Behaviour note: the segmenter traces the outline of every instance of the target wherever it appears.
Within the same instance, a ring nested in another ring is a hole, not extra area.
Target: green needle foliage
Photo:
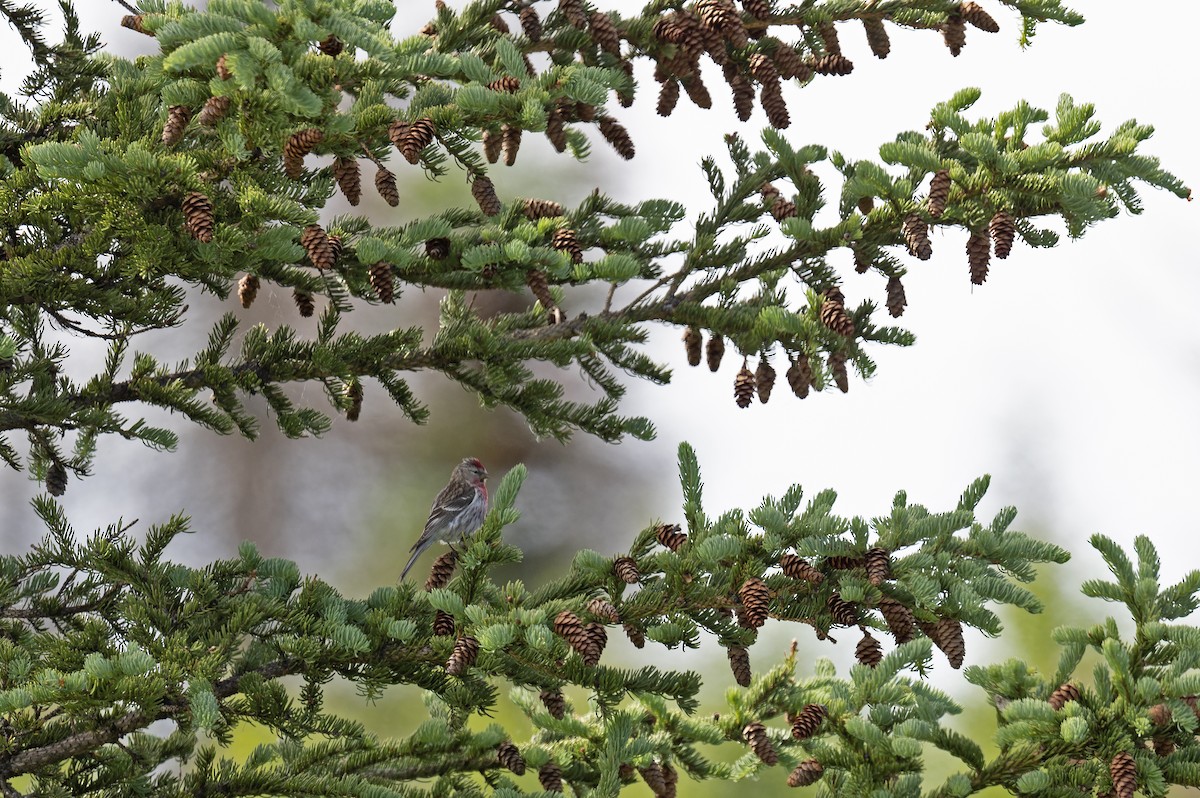
[[[783,355],[796,393],[848,385],[848,365],[870,377],[876,344],[912,345],[912,334],[878,321],[875,298],[850,299],[834,257],[848,248],[859,271],[874,269],[889,277],[887,307],[894,317],[904,310],[902,278],[910,257],[928,258],[930,225],[964,230],[972,280],[983,282],[991,254],[1005,258],[1015,238],[1042,248],[1058,241],[1042,222],[1058,216],[1072,238],[1123,208],[1138,213],[1137,181],[1186,197],[1188,190],[1140,147],[1153,128],[1130,121],[1103,136],[1092,107],[1064,96],[1053,114],[1023,103],[991,120],[967,116],[980,92],[967,88],[933,110],[927,130],[905,132],[880,148],[880,162],[853,162],[819,144],[793,142],[781,132],[791,124],[780,81],[855,80],[837,38],[862,24],[877,56],[887,55],[890,27],[936,30],[957,56],[969,28],[992,33],[1000,26],[981,5],[938,0],[802,3],[787,7],[749,0],[743,14],[728,0],[652,4],[629,18],[563,0],[557,9],[506,0],[476,0],[456,11],[444,6],[419,34],[400,39],[390,31],[396,7],[381,0],[211,0],[202,11],[183,2],[146,1],[123,24],[153,37],[153,51],[131,60],[99,52],[98,38],[81,34],[69,0],[62,43],[47,44],[40,10],[3,0],[0,11],[28,45],[34,66],[17,99],[0,96],[0,458],[63,491],[68,474],[87,475],[100,434],[115,434],[169,450],[177,435],[120,411],[124,404],[164,408],[220,433],[259,434],[245,397],[261,395],[286,436],[321,434],[331,425],[324,412],[294,403],[294,383],[321,383],[334,410],[357,416],[363,398],[380,387],[418,424],[430,413],[403,375],[436,370],[476,394],[484,405],[513,408],[540,435],[565,439],[578,429],[609,441],[655,434],[650,419],[620,415],[621,373],[662,383],[672,372],[642,351],[650,323],[674,326],[766,361]],[[670,198],[620,204],[598,189],[577,205],[497,194],[489,161],[515,162],[522,133],[544,133],[558,150],[583,159],[597,134],[627,158],[635,143],[607,105],[634,101],[633,63],[653,60],[664,115],[682,90],[702,108],[712,104],[698,67],[704,58],[721,65],[744,119],[758,97],[771,123],[760,150],[730,134],[727,164],[704,158],[713,204],[688,226],[683,205]],[[303,313],[322,306],[316,325],[246,326],[233,311],[216,322],[204,347],[179,364],[133,348],[134,335],[189,324],[189,290],[229,297],[236,283],[247,307],[261,286],[293,292]],[[393,226],[352,214],[321,218],[336,187],[357,205],[366,165],[387,201],[419,207],[419,198],[398,197],[392,169],[420,168],[428,178],[467,182],[475,202]],[[342,323],[355,308],[430,288],[447,291],[435,330],[410,325],[368,336]],[[1026,42],[1039,21],[1079,24],[1083,19],[1054,0],[1002,0],[1021,19]],[[530,290],[537,300],[524,311],[482,316],[469,292]],[[71,341],[84,335],[109,345],[103,368],[73,369]],[[592,402],[569,401],[570,368],[596,389]],[[10,438],[17,431],[28,437],[28,456]]]

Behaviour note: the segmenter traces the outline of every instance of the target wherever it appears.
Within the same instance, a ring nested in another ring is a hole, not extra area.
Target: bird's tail
[[[428,545],[422,546],[418,541],[418,544],[414,546],[409,560],[402,572],[401,581],[404,581],[408,573],[418,558],[427,546]]]

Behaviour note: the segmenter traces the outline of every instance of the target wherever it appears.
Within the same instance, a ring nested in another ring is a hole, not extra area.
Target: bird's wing
[[[477,500],[478,492],[474,487],[468,484],[461,485],[449,485],[436,497],[429,517],[423,531],[423,536],[433,534],[444,527]]]

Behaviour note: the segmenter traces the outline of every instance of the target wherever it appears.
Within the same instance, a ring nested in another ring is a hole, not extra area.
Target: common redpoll
[[[411,549],[411,556],[401,575],[403,580],[419,556],[435,541],[447,543],[463,538],[475,532],[482,524],[487,511],[488,497],[486,485],[488,474],[482,463],[477,458],[467,458],[455,467],[447,484],[436,497],[421,535]]]

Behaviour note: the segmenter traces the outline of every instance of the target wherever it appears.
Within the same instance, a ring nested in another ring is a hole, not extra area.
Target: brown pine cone
[[[543,27],[539,16],[535,9],[531,6],[524,6],[518,13],[519,20],[526,37],[532,42],[535,43],[541,40],[543,33]]]
[[[680,84],[677,80],[669,79],[661,83],[656,109],[658,115],[665,117],[670,116],[677,104],[680,94]]]
[[[750,56],[748,64],[751,75],[761,84],[779,84],[780,80],[780,76],[772,60],[765,55],[760,53],[756,53]]]
[[[793,738],[798,740],[811,738],[817,731],[828,713],[826,708],[819,704],[808,704],[798,713],[792,721],[791,734]]]
[[[526,283],[532,293],[544,310],[549,311],[557,307],[550,289],[546,274],[539,269],[531,269],[526,275]]]
[[[738,591],[738,596],[744,613],[739,619],[742,625],[748,628],[759,628],[764,625],[769,615],[771,596],[770,590],[762,580],[755,577],[746,579]]]
[[[898,644],[902,644],[913,639],[915,632],[915,619],[910,609],[902,603],[892,598],[884,596],[879,603],[879,608],[890,632]]]
[[[445,238],[435,238],[425,241],[425,252],[427,257],[436,260],[441,260],[447,257],[450,253],[451,243],[449,239]]]
[[[555,633],[564,638],[573,649],[583,655],[587,652],[591,644],[591,639],[587,629],[579,617],[569,610],[562,610],[555,618],[553,626]]]
[[[293,292],[293,299],[299,311],[301,317],[306,318],[310,317],[314,314],[315,308],[314,302],[312,294],[296,287]]]
[[[303,159],[324,137],[324,132],[317,128],[309,128],[290,135],[285,143],[283,153],[283,161],[285,173],[291,180],[299,180],[303,173]]]
[[[345,393],[348,403],[346,414],[347,420],[351,422],[355,422],[359,419],[363,405],[364,391],[361,381],[355,378],[346,384],[345,389]]]
[[[470,636],[461,636],[456,641],[451,655],[444,668],[448,674],[454,676],[462,676],[474,663],[478,654],[479,645],[477,640]]]
[[[932,218],[939,218],[944,212],[947,202],[951,185],[951,179],[949,170],[940,168],[934,175],[931,181],[927,202],[928,212]]]
[[[625,623],[623,627],[627,637],[634,646],[639,649],[644,647],[646,640],[644,633],[641,628],[633,624]]]
[[[665,798],[667,787],[662,765],[656,761],[652,761],[647,767],[638,769],[643,779],[649,787],[656,798]]]
[[[868,580],[872,585],[878,587],[891,578],[891,567],[890,554],[886,549],[879,547],[872,547],[865,552],[865,564]]]
[[[217,61],[215,67],[216,73],[220,79],[224,81],[232,78],[233,74],[229,69],[227,65],[227,55],[223,54]]]
[[[790,125],[790,116],[784,99],[778,83],[763,83],[760,90],[759,100],[770,124],[777,129],[787,129]]]
[[[338,156],[334,161],[332,167],[332,173],[340,189],[351,206],[358,206],[361,196],[361,177],[359,165],[355,158]]]
[[[852,338],[855,334],[855,329],[853,321],[843,305],[841,292],[834,289],[835,293],[827,292],[821,305],[819,315],[821,322],[827,327],[836,333],[845,337]]]
[[[564,152],[567,146],[567,142],[564,124],[565,121],[561,112],[556,105],[551,105],[547,112],[547,120],[545,134],[548,139],[552,144],[557,152]]]
[[[587,611],[593,616],[610,623],[619,623],[621,620],[618,612],[614,605],[605,599],[600,597],[595,597],[588,602],[587,607]]]
[[[823,774],[823,767],[819,761],[815,759],[809,759],[800,763],[789,775],[787,781],[788,787],[801,787],[811,785],[820,779]]]
[[[486,175],[477,175],[471,183],[471,192],[482,212],[488,216],[498,215],[502,209],[502,205],[497,195],[492,181]]]
[[[1133,757],[1127,752],[1120,752],[1113,757],[1110,763],[1110,773],[1116,798],[1133,798],[1137,785],[1137,766]]]
[[[748,687],[751,683],[752,673],[748,653],[744,647],[729,644],[727,651],[730,667],[737,683],[743,687]]]
[[[746,409],[752,402],[755,389],[755,380],[753,372],[749,371],[745,358],[743,365],[735,377],[734,386],[734,394],[735,402],[739,408]]]
[[[601,133],[618,154],[624,159],[629,160],[635,156],[635,148],[625,128],[613,118],[606,115],[600,115],[598,126]]]
[[[404,132],[397,146],[404,158],[411,164],[419,163],[421,152],[432,143],[436,130],[432,119],[425,117],[410,123]]]
[[[572,26],[581,30],[586,29],[588,24],[588,17],[584,7],[580,0],[559,0],[558,9],[560,13],[568,22]]]
[[[760,357],[755,373],[755,383],[758,397],[760,402],[764,404],[768,402],[773,389],[776,378],[776,374],[764,352]]]
[[[966,244],[971,280],[973,284],[982,285],[987,279],[991,245],[991,236],[985,231],[972,231]]]
[[[121,20],[121,26],[149,36],[154,36],[155,34],[147,29],[144,24],[144,15],[140,14],[131,14],[129,15],[124,15]]]
[[[501,135],[502,145],[505,158],[505,165],[510,166],[514,165],[519,151],[523,133],[520,127],[511,126],[506,124],[502,126]]]
[[[549,713],[553,718],[561,720],[565,715],[566,707],[564,698],[560,690],[542,690],[539,697]]]
[[[685,331],[683,337],[688,364],[694,367],[699,365],[702,358],[703,340],[702,335],[698,329],[694,327],[688,327]]]
[[[68,481],[68,474],[64,465],[60,462],[56,460],[48,467],[45,479],[46,489],[51,495],[56,497],[61,496],[65,493]]]
[[[247,273],[239,280],[238,293],[239,300],[243,308],[249,309],[253,303],[260,287],[260,281],[258,277],[252,274]]]
[[[551,218],[565,215],[565,211],[562,205],[553,201],[541,199],[525,199],[525,216],[532,221],[543,218]]]
[[[499,744],[497,751],[498,760],[499,764],[519,776],[524,774],[526,770],[526,764],[517,747],[510,740],[505,740]]]
[[[344,44],[339,38],[332,34],[330,34],[317,45],[320,52],[331,57],[335,57],[341,54],[344,50]]]
[[[583,254],[574,230],[567,228],[561,228],[556,230],[551,240],[551,247],[568,255],[572,263],[580,263],[583,259]]]
[[[372,287],[382,303],[389,304],[394,303],[394,273],[392,264],[381,260],[374,264],[369,270],[369,279]]]
[[[794,202],[780,197],[770,206],[770,211],[772,215],[776,220],[781,222],[788,218],[792,218],[797,216],[797,208]]]
[[[332,268],[335,264],[335,254],[330,244],[329,238],[324,230],[318,225],[307,225],[300,237],[300,243],[307,253],[314,266],[323,271]]]
[[[991,33],[997,33],[1000,29],[998,24],[985,9],[974,2],[965,2],[960,5],[959,15],[967,22],[979,29]]]
[[[655,534],[656,538],[661,545],[675,552],[687,541],[688,537],[686,533],[681,532],[681,527],[677,524],[659,524],[655,530]]]
[[[737,68],[731,64],[727,64],[724,68],[727,82],[730,86],[735,111],[740,121],[747,121],[752,116],[755,102],[755,95],[753,86]]]
[[[698,107],[702,109],[710,109],[712,106],[712,100],[710,92],[698,73],[694,73],[682,78],[681,83],[682,87],[692,102]]]
[[[503,136],[501,132],[490,129],[484,129],[482,133],[482,140],[484,155],[488,162],[493,164],[498,162],[503,146]]]
[[[792,362],[786,373],[786,377],[793,392],[800,399],[806,398],[813,383],[813,376],[807,354],[800,352]]]
[[[778,755],[767,734],[765,726],[761,722],[755,721],[746,725],[743,729],[743,737],[753,752],[768,766],[772,766],[778,763]]]
[[[640,574],[636,562],[633,558],[626,556],[615,558],[613,567],[616,575],[623,581],[628,584],[637,584],[640,580]]]
[[[888,280],[887,289],[887,300],[886,305],[890,315],[893,317],[898,317],[902,315],[907,304],[906,293],[900,278],[893,274]]]
[[[1077,702],[1081,699],[1081,694],[1077,686],[1069,682],[1061,685],[1053,691],[1047,701],[1055,711],[1061,710],[1065,704],[1072,701]]]
[[[797,79],[804,83],[812,77],[812,70],[804,61],[794,48],[781,42],[773,52],[773,57],[777,71],[782,79]]]
[[[708,367],[712,373],[718,371],[725,351],[725,345],[723,337],[719,334],[712,334],[706,345],[706,358]]]
[[[233,100],[227,96],[213,96],[208,99],[197,116],[197,121],[199,125],[207,127],[213,126],[226,115],[230,108]]]
[[[455,617],[439,609],[436,611],[433,626],[433,634],[436,636],[449,636],[454,634],[455,630]]]
[[[792,553],[787,553],[780,558],[780,565],[784,574],[794,579],[807,581],[813,584],[819,584],[825,580],[824,575],[806,560]]]
[[[607,644],[607,633],[605,627],[601,624],[593,622],[588,624],[585,629],[588,638],[585,650],[580,652],[585,665],[592,666],[597,665]]]
[[[828,21],[817,24],[816,31],[822,40],[824,52],[831,54],[841,54],[842,51],[835,24],[831,21]]]
[[[958,669],[962,666],[965,656],[965,643],[961,624],[958,620],[950,618],[940,618],[934,625],[934,634],[930,635],[934,643],[946,656],[952,668]]]
[[[859,623],[858,608],[856,604],[844,600],[837,592],[832,592],[828,598],[826,604],[832,618],[836,623],[848,626],[853,626]]]
[[[1015,218],[1004,209],[996,212],[990,221],[988,231],[994,243],[994,251],[997,258],[1006,259],[1010,252],[1015,239],[1016,229]]]
[[[838,76],[842,76],[850,74],[853,70],[854,66],[851,60],[840,54],[828,53],[818,58],[812,65],[812,70],[820,74]]]
[[[770,0],[742,0],[742,5],[746,12],[755,18],[761,20],[768,19],[772,13],[772,8]]]
[[[621,37],[617,29],[609,15],[599,11],[595,11],[589,16],[590,28],[593,41],[604,51],[615,56],[620,56]]]
[[[429,575],[423,586],[426,592],[445,587],[451,581],[457,562],[457,554],[453,549],[440,555],[435,560],[431,567]]]
[[[950,51],[951,55],[957,57],[965,45],[965,20],[959,13],[950,13],[941,28],[945,45]]]
[[[863,23],[868,43],[873,54],[880,59],[885,59],[890,53],[890,39],[882,19],[876,18],[863,18]]]
[[[1172,713],[1169,707],[1163,703],[1153,705],[1147,712],[1147,716],[1155,726],[1165,726],[1171,723],[1172,719]],[[1061,707],[1055,707],[1056,710]]]
[[[563,793],[562,770],[553,760],[542,765],[539,769],[538,774],[538,779],[544,791]]]
[[[330,234],[328,237],[330,248],[333,258],[335,264],[340,261],[342,251],[343,247],[341,238],[339,236]]]
[[[505,75],[487,84],[487,89],[498,92],[513,94],[520,90],[520,82],[517,78]]]
[[[510,29],[506,21],[498,13],[493,15],[489,22],[490,26],[499,33],[506,35],[510,33]]]
[[[863,636],[857,644],[855,651],[855,655],[858,662],[871,668],[876,668],[883,658],[882,647],[880,642],[864,629]]]
[[[161,139],[164,145],[172,146],[179,142],[192,115],[191,111],[187,106],[178,105],[169,107],[167,119],[162,130]]]
[[[910,213],[904,217],[902,224],[901,231],[910,254],[921,260],[928,260],[932,254],[932,248],[928,233],[928,225],[920,216],[914,213]]]
[[[847,554],[834,554],[824,558],[823,563],[827,568],[835,570],[854,570],[865,569],[866,565],[866,559],[865,555]]]
[[[208,243],[212,241],[215,222],[213,208],[211,202],[206,195],[199,192],[192,192],[187,194],[182,202],[181,207],[184,217],[184,227],[189,236],[203,243]]]
[[[375,177],[375,183],[376,189],[379,194],[390,206],[395,207],[399,205],[399,198],[398,189],[395,176],[392,172],[382,165],[378,165],[377,171]]]

